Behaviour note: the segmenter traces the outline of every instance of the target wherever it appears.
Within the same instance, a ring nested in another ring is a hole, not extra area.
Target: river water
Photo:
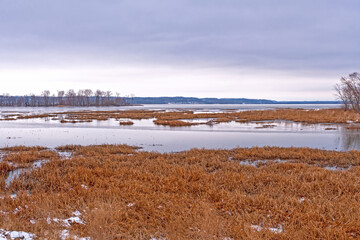
[[[52,147],[70,144],[90,145],[95,144],[125,144],[138,146],[147,151],[172,152],[187,150],[193,148],[226,148],[262,146],[299,147],[307,147],[331,150],[360,150],[360,130],[348,130],[343,124],[304,124],[285,121],[279,121],[268,123],[222,123],[214,126],[202,125],[187,127],[166,127],[153,124],[153,119],[143,120],[132,120],[135,124],[131,126],[120,126],[118,121],[111,119],[107,121],[95,121],[88,123],[64,124],[49,118],[41,119],[26,119],[14,121],[0,121],[0,147],[21,145],[32,146],[38,145]],[[199,112],[211,112],[257,110],[280,108],[302,108],[311,109],[334,108],[341,107],[337,105],[244,105],[174,105],[153,105],[122,107],[90,108],[73,108],[69,107],[59,108],[0,108],[0,115],[6,115],[16,113],[36,114],[41,113],[88,110],[123,110],[136,109],[159,110],[177,110],[184,109]],[[270,128],[263,125],[271,124]],[[195,121],[206,121],[205,119]]]

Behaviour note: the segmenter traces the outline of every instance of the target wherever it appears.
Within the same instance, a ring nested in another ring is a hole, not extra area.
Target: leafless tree
[[[45,106],[49,106],[49,102],[50,92],[49,90],[44,90],[42,93],[42,98],[43,96]]]
[[[107,100],[106,105],[112,105],[111,101],[111,97],[112,93],[111,91],[106,91],[105,93]]]
[[[30,94],[30,106],[34,107],[37,106],[37,98],[35,94]]]
[[[85,91],[81,89],[78,91],[77,97],[77,101],[76,105],[83,106],[85,105]]]
[[[73,89],[69,89],[71,90],[68,90],[65,96],[66,96],[68,105],[72,106],[76,106],[76,94],[74,90]]]
[[[343,103],[345,111],[346,110],[353,110],[357,112],[360,112],[360,74],[355,72],[351,74],[347,77],[343,77],[340,79],[340,83],[336,84],[335,87],[336,95]]]
[[[24,98],[19,97],[18,99],[17,97],[17,101],[16,105],[20,107],[23,106],[24,106]]]
[[[59,91],[58,92],[58,101],[60,105],[61,105],[65,104],[63,102],[63,98],[65,94],[65,91],[61,91],[63,90]]]
[[[57,101],[56,96],[54,93],[51,98],[52,102],[52,106],[55,106],[56,104],[56,99]]]
[[[90,106],[90,100],[92,99],[90,99],[93,93],[94,92],[90,89],[85,89],[84,92],[86,101],[86,105],[89,106]]]
[[[102,97],[103,93],[102,91],[98,89],[99,90],[96,90],[95,94],[96,102],[96,106],[100,106],[100,103],[102,103]]]
[[[112,91],[103,91],[99,89],[94,92],[89,89],[81,89],[76,92],[72,89],[65,91],[57,91],[57,94],[51,94],[49,90],[42,91],[41,95],[32,94],[23,96],[12,96],[7,93],[0,95],[0,106],[30,106],[34,107],[41,106],[54,106],[58,105],[81,106],[112,106],[129,105],[129,101],[135,96],[133,95],[122,98],[120,96],[120,92],[113,95]]]
[[[115,104],[117,105],[121,105],[122,104],[121,101],[121,94],[117,92],[116,91],[116,95]]]

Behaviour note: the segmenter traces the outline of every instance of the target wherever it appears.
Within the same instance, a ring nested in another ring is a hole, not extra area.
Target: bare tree
[[[74,90],[72,89],[71,89],[67,91],[66,96],[68,105],[73,106],[77,105],[76,104],[76,94]]]
[[[35,107],[37,104],[37,98],[35,94],[30,94],[30,106]]]
[[[65,91],[57,91],[57,94],[51,94],[49,90],[42,91],[41,95],[37,95],[33,94],[21,96],[13,96],[7,93],[0,95],[0,106],[30,106],[34,107],[39,106],[54,106],[59,105],[82,106],[96,106],[129,105],[131,100],[133,101],[135,95],[126,96],[122,98],[120,96],[120,92],[113,95],[113,91],[102,91],[98,89],[94,92],[90,89],[81,89],[76,92],[72,89]],[[359,100],[360,103],[360,97]]]
[[[121,94],[118,92],[116,92],[115,104],[117,105],[121,105]]]
[[[106,105],[111,105],[111,101],[110,101],[112,93],[111,91],[106,91],[105,93],[107,100]]]
[[[56,96],[54,93],[51,98],[52,102],[52,106],[55,106],[56,102]]]
[[[18,97],[17,100],[17,104],[16,105],[20,107],[20,106],[24,106],[25,100],[24,102],[24,98],[20,97]]]
[[[42,98],[43,96],[45,106],[49,106],[49,102],[50,92],[49,90],[44,90],[42,93]]]
[[[86,105],[85,104],[85,91],[81,89],[78,91],[77,98],[77,105],[82,106]]]
[[[93,93],[94,92],[90,89],[85,89],[84,92],[86,101],[86,105],[89,106],[90,106],[90,102],[91,104],[90,100]]]
[[[101,101],[102,103],[102,98],[103,92],[102,91],[98,89],[98,91],[97,89],[95,93],[96,101],[96,106],[100,106]]]
[[[65,91],[58,91],[58,100],[60,105],[61,105],[65,104],[63,102],[63,98],[65,94]]]
[[[351,74],[347,77],[343,77],[340,79],[340,83],[336,84],[335,87],[336,95],[343,103],[345,111],[346,110],[353,110],[357,112],[360,112],[360,74],[355,72]]]

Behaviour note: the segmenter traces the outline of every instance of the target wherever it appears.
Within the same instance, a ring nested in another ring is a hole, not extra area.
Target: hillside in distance
[[[340,101],[279,101],[263,99],[258,99],[236,98],[206,98],[184,97],[135,97],[128,100],[133,104],[340,104]]]
[[[336,101],[279,101],[263,99],[232,98],[207,98],[185,97],[177,96],[179,97],[124,97],[107,95],[107,96],[102,95],[94,96],[77,95],[74,91],[73,94],[63,96],[35,95],[16,96],[4,95],[0,95],[0,106],[12,107],[13,106],[28,106],[32,107],[53,106],[118,106],[152,104],[339,104],[342,102]]]

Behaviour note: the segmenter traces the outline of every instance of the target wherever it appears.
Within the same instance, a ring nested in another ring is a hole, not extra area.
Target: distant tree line
[[[83,89],[76,91],[72,89],[67,90],[69,91],[57,91],[56,94],[51,94],[50,90],[44,90],[41,95],[31,94],[23,96],[12,96],[6,93],[0,96],[0,106],[24,106],[37,107],[60,106],[62,105],[67,106],[117,106],[130,105],[132,100],[134,97],[133,95],[124,97],[121,97],[119,93],[113,94],[112,91],[105,91],[99,90],[93,91],[89,89]]]

